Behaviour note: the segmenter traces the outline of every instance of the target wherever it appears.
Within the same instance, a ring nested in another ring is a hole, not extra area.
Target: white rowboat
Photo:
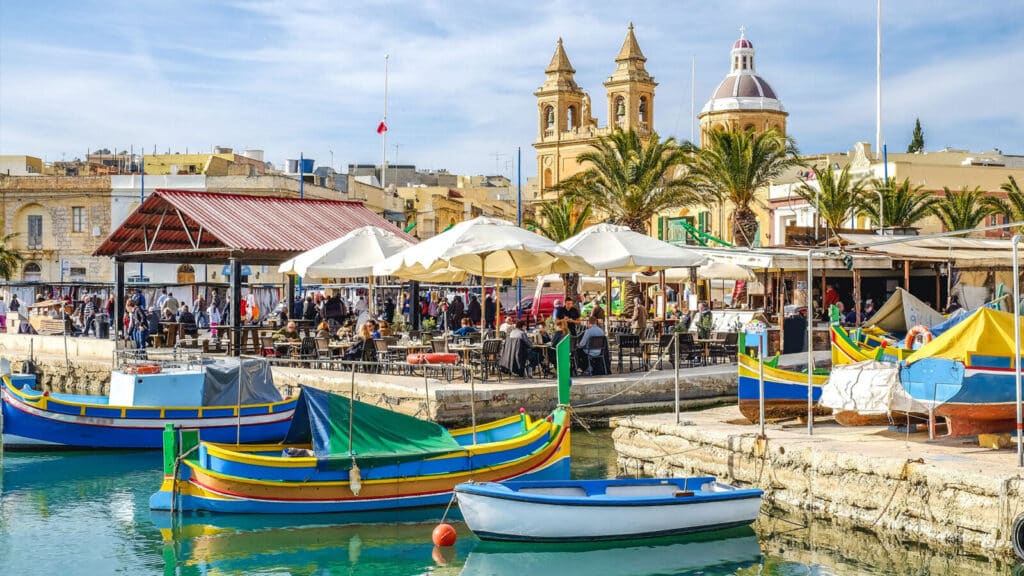
[[[763,492],[758,489],[739,489],[716,481],[714,477],[689,478],[463,483],[455,487],[461,512],[469,528],[482,540],[538,542],[558,542],[637,539],[720,529],[750,524],[758,517]]]

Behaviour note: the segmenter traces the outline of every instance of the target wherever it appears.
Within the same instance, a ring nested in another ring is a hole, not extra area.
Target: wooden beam
[[[176,214],[183,227],[183,231],[192,247],[193,249],[198,248],[197,242],[193,239],[191,234],[185,221],[184,217],[179,209],[175,209]]]
[[[857,268],[853,268],[853,295],[857,325],[863,324],[862,311],[861,288],[861,271]]]
[[[910,286],[910,276],[911,262],[908,260],[904,260],[904,289],[909,292]]]

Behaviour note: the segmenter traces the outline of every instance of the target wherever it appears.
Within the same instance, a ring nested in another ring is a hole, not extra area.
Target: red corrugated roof
[[[129,260],[164,261],[223,261],[226,256],[233,253],[249,263],[276,263],[343,235],[356,228],[371,225],[385,229],[411,241],[415,239],[358,202],[257,196],[162,189],[158,189],[109,236],[95,252],[95,256],[126,256]]]

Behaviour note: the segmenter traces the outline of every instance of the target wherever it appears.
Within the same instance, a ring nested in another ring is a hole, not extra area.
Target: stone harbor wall
[[[810,438],[801,429],[768,431],[767,439],[758,439],[756,427],[729,422],[738,415],[734,406],[684,415],[687,421],[678,426],[670,415],[613,418],[614,440],[620,471],[627,475],[676,476],[713,475],[725,482],[765,489],[765,509],[795,514],[940,547],[984,555],[1013,556],[1009,534],[1015,518],[1024,511],[1024,481],[1011,453],[979,450],[978,445],[910,443],[874,434],[880,428],[856,429],[823,426]]]

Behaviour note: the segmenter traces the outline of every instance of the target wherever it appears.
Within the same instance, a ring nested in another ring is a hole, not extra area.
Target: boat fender
[[[354,496],[358,496],[361,489],[361,477],[360,470],[353,457],[352,466],[349,472],[349,486]]]
[[[932,340],[932,335],[928,327],[919,324],[912,327],[907,333],[904,347],[911,350],[915,341],[915,337],[919,334],[922,335],[923,343],[926,344]]]
[[[130,366],[125,369],[126,373],[130,374],[147,375],[160,373],[162,371],[162,367],[158,364],[140,364],[136,365]]]
[[[1024,513],[1018,515],[1014,521],[1012,528],[1010,532],[1010,537],[1014,552],[1019,560],[1024,560]]]

